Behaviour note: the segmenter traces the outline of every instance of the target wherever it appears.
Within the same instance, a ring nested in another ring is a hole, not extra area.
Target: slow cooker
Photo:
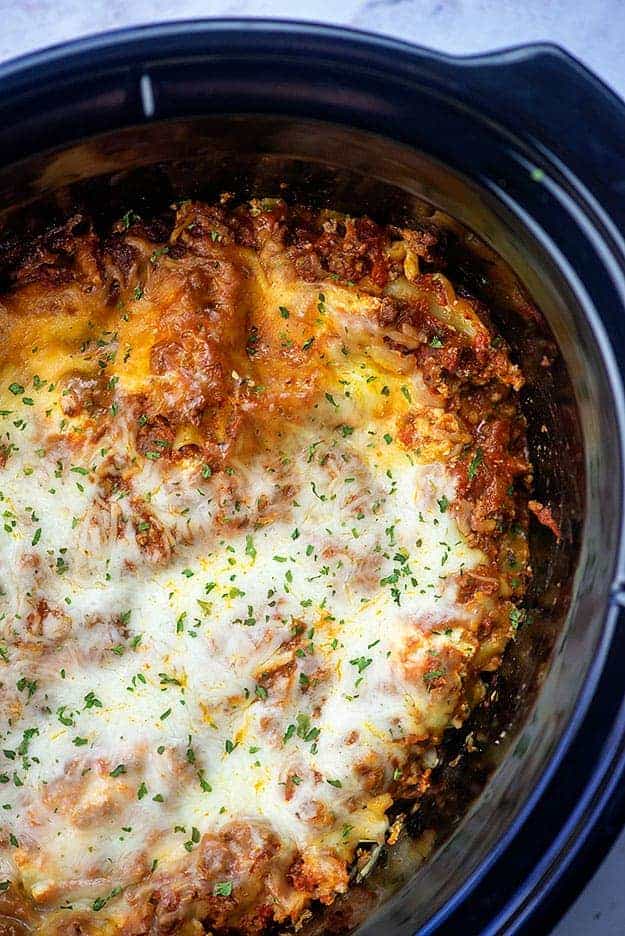
[[[533,531],[534,599],[540,614],[515,645],[488,726],[470,725],[479,740],[449,785],[446,832],[436,853],[416,870],[401,854],[379,871],[379,899],[359,928],[361,934],[545,933],[599,862],[625,820],[625,696],[621,669],[625,653],[625,567],[623,513],[625,290],[625,105],[579,63],[554,45],[532,45],[469,58],[453,58],[377,36],[297,22],[215,20],[130,29],[83,40],[30,55],[0,67],[0,212],[3,217],[68,185],[92,184],[101,198],[107,187],[135,185],[147,197],[158,184],[152,168],[175,163],[190,188],[199,183],[271,195],[284,178],[299,192],[389,219],[396,212],[441,210],[472,230],[513,269],[549,323],[544,340],[557,343],[561,358],[548,379],[530,368],[524,403],[538,495],[564,518],[561,540],[554,545],[538,527]],[[510,322],[507,337],[521,355],[527,335]]]

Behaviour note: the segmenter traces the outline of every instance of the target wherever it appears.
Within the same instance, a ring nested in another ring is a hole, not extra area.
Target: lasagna
[[[0,345],[0,931],[80,936],[247,934],[301,926],[320,904],[331,905],[401,832],[396,817],[428,791],[444,733],[460,727],[485,695],[485,683],[525,615],[522,602],[529,575],[526,528],[529,468],[518,394],[524,379],[482,303],[460,292],[445,274],[445,236],[427,223],[396,227],[273,199],[238,202],[226,194],[215,204],[184,200],[156,218],[138,207],[106,227],[82,213],[1,246]]]

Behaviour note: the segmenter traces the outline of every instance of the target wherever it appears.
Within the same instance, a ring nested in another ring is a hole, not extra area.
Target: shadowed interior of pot
[[[34,157],[0,173],[4,223],[12,226],[17,212],[59,213],[69,202],[82,203],[103,222],[133,208],[166,206],[179,197],[215,198],[225,190],[241,197],[279,197],[400,224],[415,218],[428,218],[450,231],[449,276],[455,287],[485,301],[528,380],[521,396],[535,478],[534,498],[550,506],[562,529],[561,541],[536,522],[531,526],[531,552],[534,577],[528,603],[532,618],[510,646],[500,671],[490,677],[486,700],[461,730],[449,734],[430,795],[417,807],[397,804],[407,814],[406,833],[394,850],[382,851],[372,872],[331,908],[323,910],[306,927],[312,932],[342,932],[361,925],[363,932],[377,932],[381,924],[397,933],[414,932],[463,884],[500,838],[536,784],[563,734],[601,634],[616,529],[611,516],[611,489],[604,465],[615,459],[617,433],[613,421],[609,386],[599,349],[578,298],[556,262],[512,213],[486,191],[424,155],[385,139],[331,125],[280,118],[238,116],[163,122],[103,136],[63,151]],[[540,363],[555,343],[560,351],[550,369]],[[533,316],[528,295],[543,315]]]

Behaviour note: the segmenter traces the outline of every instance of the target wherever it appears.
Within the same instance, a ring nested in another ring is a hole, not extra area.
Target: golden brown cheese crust
[[[312,629],[306,605],[285,623],[279,613],[297,586],[296,558],[276,603],[273,587],[265,596],[263,640],[272,652],[251,673],[256,734],[275,750],[282,809],[292,809],[306,838],[289,837],[260,815],[228,815],[187,831],[184,851],[151,858],[165,827],[144,817],[141,843],[112,871],[95,861],[73,878],[40,830],[54,820],[86,841],[108,828],[130,828],[135,801],[153,793],[152,750],[138,742],[122,764],[97,732],[82,737],[81,718],[101,715],[98,685],[84,695],[83,716],[70,706],[56,708],[57,725],[75,733],[73,758],[16,801],[24,834],[18,838],[8,812],[1,843],[8,864],[0,911],[16,923],[42,934],[258,933],[273,922],[299,922],[315,900],[328,904],[348,888],[359,841],[369,822],[378,840],[393,802],[420,797],[428,786],[436,748],[448,726],[459,727],[483,695],[482,672],[495,670],[524,611],[518,609],[528,581],[525,435],[516,394],[524,382],[481,304],[457,295],[442,270],[445,243],[434,228],[401,229],[270,200],[232,206],[226,198],[217,206],[190,201],[177,206],[172,224],[130,213],[102,235],[82,215],[4,253],[3,270],[11,285],[0,299],[0,362],[7,428],[0,440],[0,481],[23,456],[15,440],[22,428],[33,450],[79,487],[94,483],[89,511],[75,522],[83,538],[129,543],[118,570],[126,582],[165,574],[190,549],[209,557],[239,538],[254,564],[259,537],[287,525],[294,543],[301,537],[302,488],[292,455],[310,427],[340,440],[329,445],[311,436],[302,467],[332,485],[354,483],[334,508],[354,540],[324,539],[309,547],[323,577],[350,568],[349,586],[368,609],[384,594],[394,614],[406,616],[379,664],[371,649],[336,666],[330,652],[343,639],[339,584],[321,601]],[[45,584],[51,568],[72,573],[72,554],[43,552],[33,514],[23,536],[8,506],[7,523],[26,603],[3,633],[3,653],[30,667],[21,687],[5,677],[0,688],[4,706],[23,737],[23,772],[28,788],[28,746],[41,743],[57,682],[50,683],[48,704],[40,697],[50,673],[128,659],[138,623],[118,607],[106,617],[81,611],[79,641],[72,597],[65,607]],[[392,525],[355,558],[353,542],[369,532],[364,518],[396,490],[399,460],[425,480],[422,499],[437,523],[452,524],[456,539],[438,543],[442,605],[421,604],[411,548],[395,544]],[[411,713],[393,738],[362,746],[367,729],[357,720],[345,729],[342,758],[351,770],[349,782],[324,775],[315,727],[345,669],[359,693],[378,665],[379,691],[413,693]],[[167,750],[160,794],[172,809],[179,791],[211,783],[190,738]],[[166,485],[173,499],[204,485],[210,494],[210,522],[183,516],[172,525],[158,504]],[[216,729],[250,703],[247,687],[203,712]],[[160,672],[162,695],[184,690],[184,676]],[[325,511],[329,495],[312,481],[314,507]],[[244,603],[230,627],[245,630],[251,613]],[[303,751],[289,763],[280,761],[292,737]],[[464,551],[450,575],[444,567],[457,547]],[[216,613],[209,590],[199,604],[209,616]],[[176,627],[187,634],[190,618],[182,611]],[[259,464],[271,484],[254,486]],[[226,755],[250,741],[226,740]],[[225,638],[205,638],[217,655]],[[298,799],[303,787],[312,792],[305,807]],[[29,484],[30,459],[19,475]],[[34,427],[18,426],[33,411]],[[358,368],[368,375],[355,391]],[[254,481],[241,477],[253,465]]]

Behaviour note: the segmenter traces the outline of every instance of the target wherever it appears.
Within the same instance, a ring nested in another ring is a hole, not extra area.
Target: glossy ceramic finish
[[[624,106],[580,66],[553,46],[528,47],[462,61],[376,37],[309,25],[215,21],[128,31],[45,52],[0,68],[0,188],[4,203],[36,196],[79,177],[111,171],[123,165],[190,155],[190,131],[202,134],[206,151],[265,153],[287,162],[294,159],[344,171],[350,179],[371,178],[367,196],[378,205],[399,190],[437,205],[478,231],[512,265],[543,310],[556,337],[573,384],[584,445],[583,495],[586,511],[571,613],[561,628],[547,678],[515,744],[509,748],[485,792],[439,853],[363,927],[363,932],[484,933],[534,931],[557,913],[566,875],[584,875],[580,854],[599,850],[621,820],[625,802],[616,792],[624,770],[625,715],[619,668],[625,648],[621,608],[624,578],[622,518],[623,412],[621,377],[612,349],[625,340],[625,255],[619,229],[625,229],[621,174],[625,145]],[[544,496],[551,500],[566,496],[566,479],[579,453],[567,437],[563,414],[570,401],[536,396],[527,401],[551,429],[533,451]],[[14,161],[112,131],[113,135],[68,154]],[[283,119],[255,122],[244,116],[224,121],[223,115],[273,114]],[[592,146],[579,139],[579,128],[592,114]],[[141,148],[148,128],[158,146]],[[213,114],[199,127],[183,120]],[[564,595],[554,601],[554,620],[564,605]],[[156,121],[175,120],[164,130]]]

